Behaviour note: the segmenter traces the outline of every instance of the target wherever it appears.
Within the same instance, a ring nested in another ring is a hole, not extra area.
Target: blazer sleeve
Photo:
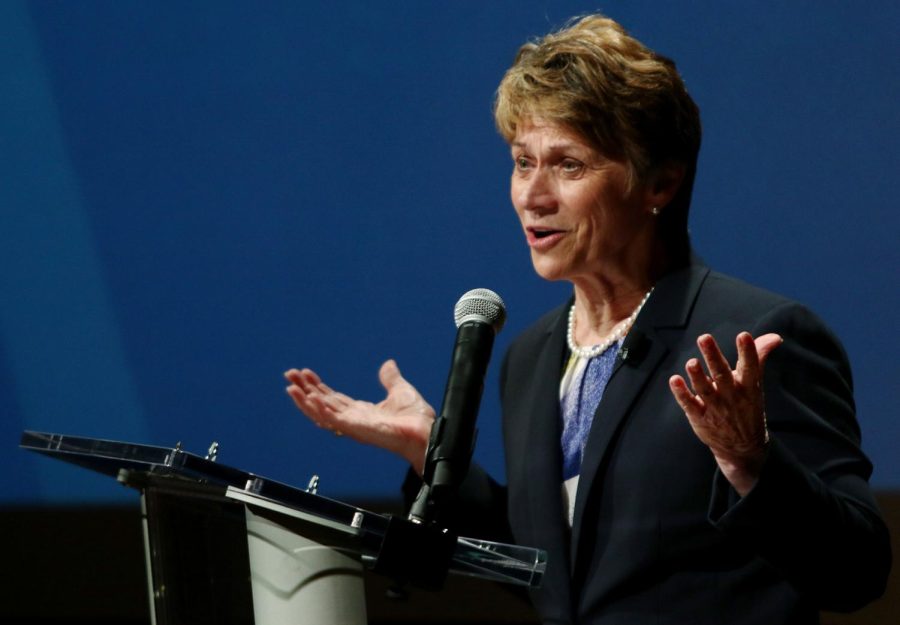
[[[736,544],[750,549],[782,573],[801,592],[826,610],[852,611],[883,594],[891,563],[889,536],[868,483],[873,466],[860,449],[860,432],[855,416],[851,375],[847,357],[837,339],[813,313],[794,303],[779,306],[764,317],[753,330],[754,336],[777,331],[785,342],[769,356],[764,374],[765,406],[771,442],[759,481],[745,498],[740,498],[720,472],[716,471],[709,511],[710,522]]]

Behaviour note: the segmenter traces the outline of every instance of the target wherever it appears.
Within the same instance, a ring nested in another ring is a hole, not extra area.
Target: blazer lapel
[[[661,279],[653,294],[639,315],[623,346],[612,375],[596,412],[585,448],[576,496],[572,532],[570,560],[573,572],[578,568],[578,556],[582,551],[579,546],[583,531],[582,522],[593,491],[616,434],[623,422],[627,417],[636,398],[643,392],[669,350],[668,346],[657,331],[667,327],[683,327],[686,323],[700,287],[710,269],[701,264],[694,264]],[[669,392],[667,387],[661,391],[655,387],[652,392]],[[582,557],[591,555],[584,553]]]
[[[566,306],[561,314],[548,322],[543,339],[535,345],[533,386],[522,389],[516,400],[516,411],[528,420],[523,421],[524,431],[519,445],[506,453],[519,454],[517,462],[524,477],[528,515],[531,521],[526,525],[534,532],[534,536],[516,536],[527,544],[532,541],[548,551],[550,558],[545,591],[558,595],[559,605],[569,605],[571,600],[568,530],[566,526],[562,500],[562,462],[560,445],[561,429],[559,413],[559,381],[565,355]]]

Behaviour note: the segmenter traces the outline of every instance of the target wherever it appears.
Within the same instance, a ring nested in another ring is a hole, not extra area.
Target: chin
[[[549,262],[545,259],[532,257],[533,267],[537,275],[543,279],[549,281],[559,281],[566,280],[568,275],[564,268],[557,263],[553,262]]]

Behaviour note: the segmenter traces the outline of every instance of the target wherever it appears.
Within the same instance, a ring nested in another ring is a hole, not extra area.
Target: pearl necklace
[[[567,341],[570,351],[577,357],[590,359],[601,354],[614,343],[620,340],[625,336],[653,291],[652,287],[646,294],[630,316],[615,326],[612,332],[604,341],[599,344],[588,347],[584,347],[577,345],[574,338],[575,324],[575,303],[571,306],[568,317],[567,334]]]

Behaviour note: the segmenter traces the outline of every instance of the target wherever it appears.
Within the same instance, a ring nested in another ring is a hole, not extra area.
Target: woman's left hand
[[[699,336],[697,343],[706,365],[706,371],[696,357],[689,360],[685,367],[690,387],[681,375],[673,375],[669,380],[671,392],[687,417],[693,430],[700,440],[710,448],[722,473],[743,498],[755,484],[760,474],[768,441],[762,383],[764,363],[769,354],[784,341],[778,334],[766,334],[755,339],[746,331],[737,336],[736,342],[738,357],[737,367],[733,370],[710,334]]]

